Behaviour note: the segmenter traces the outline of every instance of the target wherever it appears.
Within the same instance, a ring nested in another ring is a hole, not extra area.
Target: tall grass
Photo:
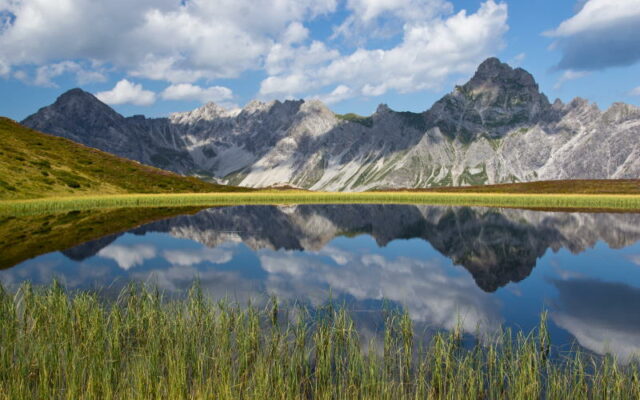
[[[0,214],[9,215],[30,215],[51,212],[105,208],[140,207],[214,206],[231,205],[294,204],[420,204],[532,208],[617,210],[636,211],[640,210],[640,195],[582,194],[523,194],[501,193],[456,193],[418,192],[359,192],[355,193],[337,192],[273,191],[261,191],[250,193],[199,193],[177,194],[140,194],[81,196],[20,200],[0,201]]]
[[[544,315],[538,329],[529,334],[505,335],[470,348],[462,345],[462,332],[439,333],[426,346],[418,345],[411,320],[406,313],[390,313],[386,321],[382,351],[366,351],[353,321],[344,309],[330,307],[314,318],[303,312],[287,316],[274,300],[265,308],[245,307],[225,302],[212,303],[195,287],[182,299],[164,299],[158,291],[130,286],[114,301],[104,300],[94,293],[81,292],[71,295],[55,284],[45,289],[35,289],[26,283],[15,294],[0,290],[0,398],[11,399],[112,399],[186,398],[231,399],[338,399],[361,398],[392,399],[428,398],[435,399],[529,399],[640,398],[639,370],[637,365],[620,366],[612,358],[598,358],[573,351],[556,362],[549,358],[550,346]]]

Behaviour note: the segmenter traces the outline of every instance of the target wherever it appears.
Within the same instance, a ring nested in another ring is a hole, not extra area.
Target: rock
[[[638,107],[617,103],[604,113],[588,100],[577,98],[565,105],[557,99],[552,105],[539,88],[532,75],[520,68],[513,68],[495,58],[489,58],[481,64],[469,82],[457,87],[423,113],[397,112],[382,103],[371,117],[337,116],[318,100],[251,102],[241,109],[228,110],[211,102],[190,112],[176,113],[167,118],[123,117],[89,93],[76,88],[64,94],[52,105],[41,109],[22,123],[30,127],[147,164],[181,173],[209,177],[217,181],[254,187],[266,187],[280,182],[307,189],[342,190],[482,184],[550,179],[605,178],[638,178],[640,174],[640,112]]]

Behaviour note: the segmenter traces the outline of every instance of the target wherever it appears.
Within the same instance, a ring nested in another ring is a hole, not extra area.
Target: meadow
[[[330,304],[311,312],[304,307],[284,308],[274,298],[264,306],[243,306],[225,301],[213,303],[204,296],[197,284],[183,297],[166,298],[156,289],[129,285],[115,299],[96,292],[67,292],[57,283],[45,288],[35,288],[25,284],[14,292],[0,290],[0,399],[150,399],[204,398],[227,399],[349,399],[365,398],[388,399],[537,399],[640,398],[640,370],[636,361],[623,366],[612,358],[585,354],[576,349],[557,349],[550,344],[544,313],[537,329],[531,332],[503,332],[467,345],[461,330],[436,334],[424,345],[407,312],[389,309],[380,332],[381,342],[365,341],[345,308]]]
[[[640,211],[640,195],[632,194],[549,194],[450,192],[417,191],[327,192],[261,190],[253,192],[154,194],[134,194],[71,196],[20,200],[8,200],[0,201],[0,215],[29,215],[76,210],[135,207],[194,207],[248,205],[312,204],[418,204],[464,206],[508,207],[540,209],[595,211]]]

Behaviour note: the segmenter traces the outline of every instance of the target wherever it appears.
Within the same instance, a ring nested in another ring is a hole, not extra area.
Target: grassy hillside
[[[7,118],[0,117],[0,200],[33,198],[82,194],[164,193],[247,191],[251,189],[211,184],[194,178],[186,177],[144,165],[84,146],[69,140],[41,133],[27,128]]]

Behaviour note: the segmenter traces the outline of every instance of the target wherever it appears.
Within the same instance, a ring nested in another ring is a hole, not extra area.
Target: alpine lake
[[[37,286],[59,281],[68,291],[96,290],[105,296],[115,296],[132,281],[153,286],[169,297],[182,295],[197,281],[204,294],[214,300],[228,300],[241,304],[262,305],[277,297],[283,312],[302,306],[314,311],[331,303],[345,306],[362,334],[374,338],[383,331],[383,314],[388,308],[405,309],[419,334],[426,339],[435,332],[462,328],[468,337],[477,339],[506,328],[531,332],[539,323],[541,314],[547,312],[551,343],[560,348],[579,348],[596,355],[612,354],[624,365],[640,352],[640,214],[535,211],[514,209],[396,205],[299,205],[295,206],[242,206],[207,208],[152,208],[81,211],[22,217],[0,217],[0,281],[7,290],[17,290],[25,281]]]

